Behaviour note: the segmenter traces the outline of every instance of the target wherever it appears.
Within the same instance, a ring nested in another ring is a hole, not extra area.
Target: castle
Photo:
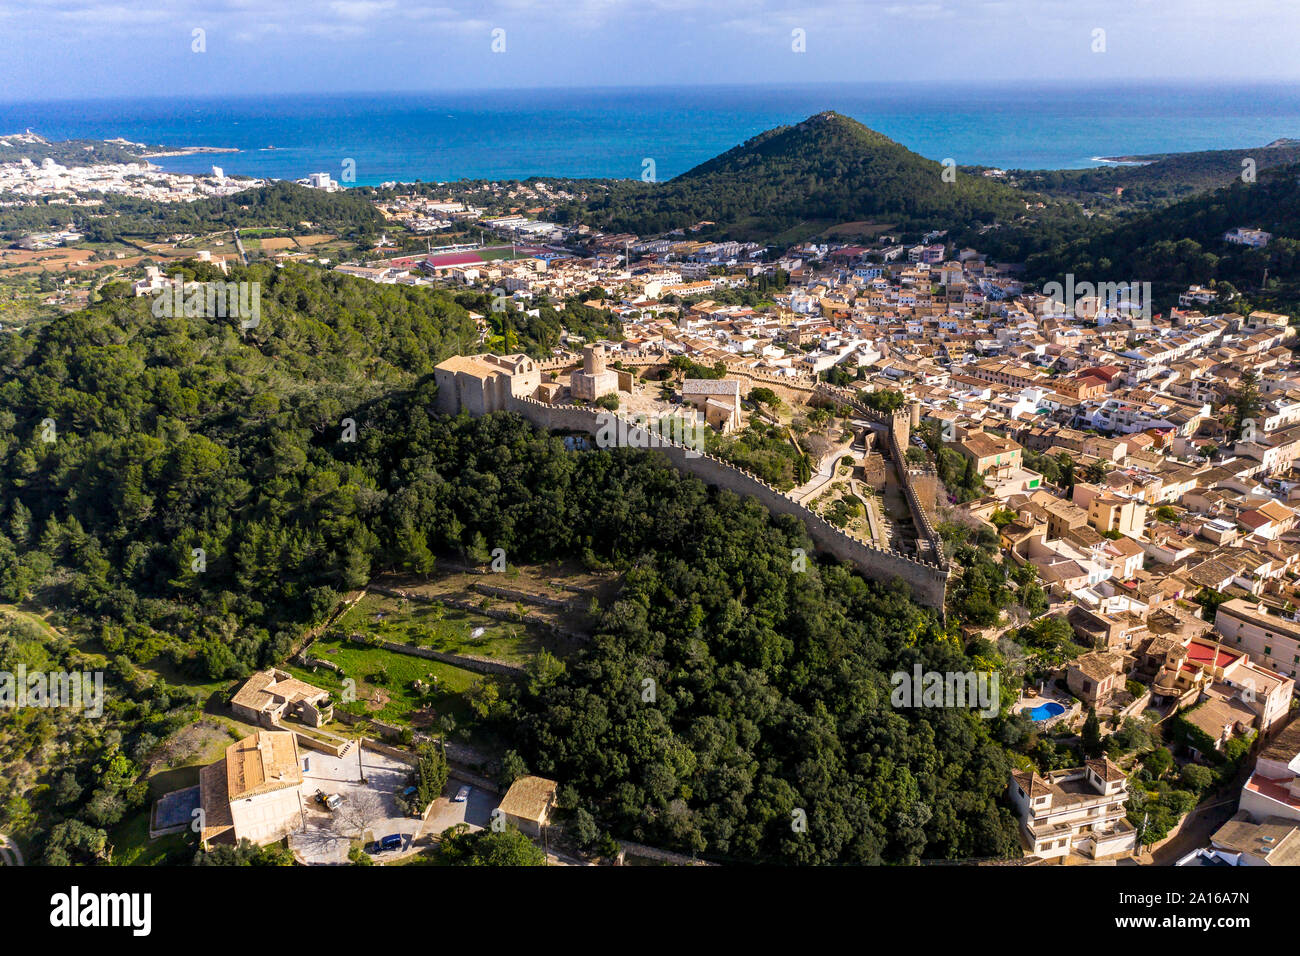
[[[657,448],[676,468],[740,495],[756,497],[771,512],[800,518],[818,548],[857,567],[867,578],[885,582],[900,578],[909,584],[917,602],[943,610],[951,565],[927,510],[934,507],[935,478],[926,468],[898,467],[901,486],[918,532],[916,556],[885,547],[847,532],[763,480],[719,458],[688,448],[620,415],[628,434],[638,438],[631,446]],[[542,383],[540,366],[526,355],[452,356],[434,368],[438,391],[436,407],[440,413],[455,414],[463,410],[476,416],[502,410],[512,410],[544,431],[560,430],[600,435],[608,412],[558,401],[564,387],[556,382]],[[811,396],[841,402],[886,432],[892,459],[903,463],[911,429],[919,418],[919,407],[887,414],[866,408],[850,390],[819,383],[807,390]],[[586,402],[618,390],[620,372],[606,368],[603,346],[585,347],[583,371],[571,373],[570,395],[592,395]],[[738,383],[730,386],[732,396],[711,393],[691,383],[685,404],[708,408],[711,400],[719,405],[708,423],[726,429],[726,412],[736,412],[727,399],[739,400]],[[748,374],[743,377],[753,382],[766,382]]]
[[[437,411],[444,414],[456,414],[462,410],[476,416],[509,409],[511,397],[534,398],[541,385],[541,373],[536,361],[524,354],[498,355],[485,353],[471,356],[454,356],[438,364],[434,371],[437,387]]]

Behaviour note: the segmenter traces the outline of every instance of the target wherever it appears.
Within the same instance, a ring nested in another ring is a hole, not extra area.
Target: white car
[[[453,799],[453,802],[466,802],[471,792],[471,788],[468,786],[462,786],[458,791]]]

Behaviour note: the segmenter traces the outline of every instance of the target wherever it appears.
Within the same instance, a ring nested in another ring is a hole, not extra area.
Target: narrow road
[[[0,833],[0,865],[9,866],[24,866],[25,862],[21,850],[14,841]]]
[[[1172,866],[1179,859],[1194,850],[1209,845],[1212,834],[1235,814],[1238,798],[1234,796],[1229,799],[1195,808],[1188,815],[1177,834],[1155,849],[1153,853],[1144,852],[1140,858],[1144,862],[1158,866]]]

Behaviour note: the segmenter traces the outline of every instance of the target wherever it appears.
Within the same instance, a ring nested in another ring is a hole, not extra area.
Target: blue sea
[[[657,179],[668,179],[764,130],[831,108],[855,118],[929,158],[1013,168],[1085,168],[1104,156],[1259,146],[1281,137],[1300,138],[1300,89],[1295,85],[1223,86],[1010,86],[888,84],[608,89],[555,89],[191,99],[187,98],[113,99],[32,103],[0,103],[0,134],[30,129],[49,138],[124,138],[153,144],[236,147],[239,153],[156,159],[166,170],[204,173],[217,164],[230,174],[293,179],[321,170],[340,178],[345,160],[355,160],[356,184],[540,176],[640,178],[645,158],[654,159]]]

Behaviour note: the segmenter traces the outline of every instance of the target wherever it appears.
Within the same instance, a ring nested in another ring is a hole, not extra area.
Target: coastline
[[[162,151],[142,153],[140,157],[146,159],[172,157],[179,157],[208,154],[215,154],[238,153],[242,151],[238,148],[232,147],[191,146]]]

